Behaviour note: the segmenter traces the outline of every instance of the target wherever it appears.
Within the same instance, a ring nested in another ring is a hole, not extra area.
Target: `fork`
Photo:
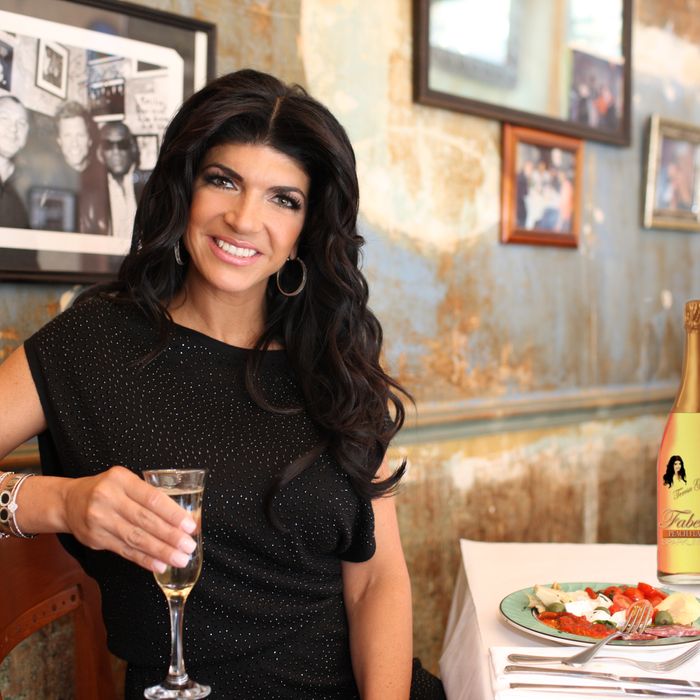
[[[653,607],[648,600],[644,599],[635,602],[627,609],[626,620],[624,627],[601,639],[590,647],[570,657],[559,659],[562,664],[570,666],[583,666],[593,658],[601,648],[611,641],[624,635],[642,633],[651,622],[653,613]]]
[[[682,653],[675,657],[661,661],[638,660],[630,657],[616,656],[597,656],[598,660],[626,662],[643,670],[657,672],[665,672],[673,670],[685,663],[695,656],[700,650],[700,641]],[[568,659],[558,656],[554,657],[514,654],[509,654],[508,660],[514,662],[559,662],[563,663]]]

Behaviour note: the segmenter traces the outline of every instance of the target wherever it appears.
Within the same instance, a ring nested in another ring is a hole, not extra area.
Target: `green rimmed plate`
[[[552,642],[569,645],[585,646],[595,643],[598,639],[558,631],[540,622],[533,614],[532,609],[528,607],[528,594],[534,594],[534,587],[529,587],[511,593],[502,600],[499,607],[501,613],[509,624],[528,633]],[[653,647],[688,644],[700,641],[700,636],[672,637],[649,640],[614,640],[608,645],[615,646]],[[571,582],[558,584],[563,590],[572,591],[590,587],[596,591],[605,589],[610,586],[628,586],[628,584],[597,582]],[[700,618],[694,622],[694,626],[700,628]],[[667,589],[659,588],[668,593],[673,592]]]

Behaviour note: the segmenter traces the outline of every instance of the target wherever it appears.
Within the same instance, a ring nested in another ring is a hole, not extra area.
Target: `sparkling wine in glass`
[[[161,469],[159,470],[145,470],[143,474],[146,481],[165,493],[179,505],[188,511],[197,525],[196,531],[192,536],[198,544],[185,568],[168,566],[164,572],[154,574],[156,581],[165,595],[169,607],[171,630],[171,657],[167,676],[161,684],[147,688],[144,692],[144,697],[150,700],[173,699],[184,699],[191,700],[207,697],[211,691],[210,687],[196,683],[186,673],[183,656],[183,616],[186,599],[199,577],[201,571],[203,554],[202,548],[201,513],[206,470],[200,469]]]

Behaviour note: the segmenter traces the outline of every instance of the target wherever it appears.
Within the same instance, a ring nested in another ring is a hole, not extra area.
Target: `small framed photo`
[[[571,247],[578,246],[580,218],[580,195],[582,175],[583,145],[582,140],[504,123],[502,141],[501,232],[501,242],[506,243],[523,243]]]
[[[138,145],[140,159],[139,166],[142,170],[153,170],[156,163],[159,147],[159,139],[158,134],[134,134]]]
[[[44,187],[31,187],[29,191],[29,219],[31,228],[52,231],[73,231],[76,227],[77,198],[75,193],[67,190]]]
[[[649,125],[643,220],[644,227],[649,228],[685,230],[700,230],[700,126],[673,121],[652,114]]]
[[[55,42],[39,39],[36,74],[36,85],[59,98],[66,99],[67,95],[68,71],[68,49]]]

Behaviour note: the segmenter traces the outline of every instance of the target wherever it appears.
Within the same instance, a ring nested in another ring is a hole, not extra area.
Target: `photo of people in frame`
[[[619,130],[624,106],[624,98],[623,87],[624,83],[623,64],[595,56],[572,48],[571,53],[572,61],[571,80],[569,94],[568,120],[614,133]]]
[[[51,42],[40,39],[38,45],[38,52],[36,64],[36,85],[60,98],[66,99],[67,94],[68,64],[69,53],[67,48],[55,42]]]
[[[118,37],[105,38],[96,32],[6,13],[10,19],[0,32],[0,138],[0,180],[2,184],[0,206],[0,271],[37,272],[48,270],[92,271],[113,274],[130,246],[135,210],[150,172],[142,168],[137,136],[147,136],[146,143],[157,144],[170,116],[182,101],[183,59],[170,49]],[[141,93],[147,88],[149,101],[126,100],[132,80],[138,82]],[[24,237],[23,230],[34,229],[41,234]],[[96,48],[114,47],[113,53],[96,52]],[[141,64],[152,67],[147,73],[137,68]],[[145,162],[153,163],[155,159],[151,152]]]
[[[0,39],[0,90],[10,91],[12,86],[12,75],[13,49],[10,44]]]
[[[517,145],[516,152],[515,196],[515,222],[518,229],[539,230],[557,233],[570,233],[572,229],[572,220],[575,186],[575,154],[565,149],[541,146],[520,141]]]
[[[662,137],[658,157],[658,166],[655,187],[655,209],[678,214],[691,213],[697,215],[698,211],[697,192],[699,183],[697,174],[700,158],[700,149],[697,144],[676,138]]]

